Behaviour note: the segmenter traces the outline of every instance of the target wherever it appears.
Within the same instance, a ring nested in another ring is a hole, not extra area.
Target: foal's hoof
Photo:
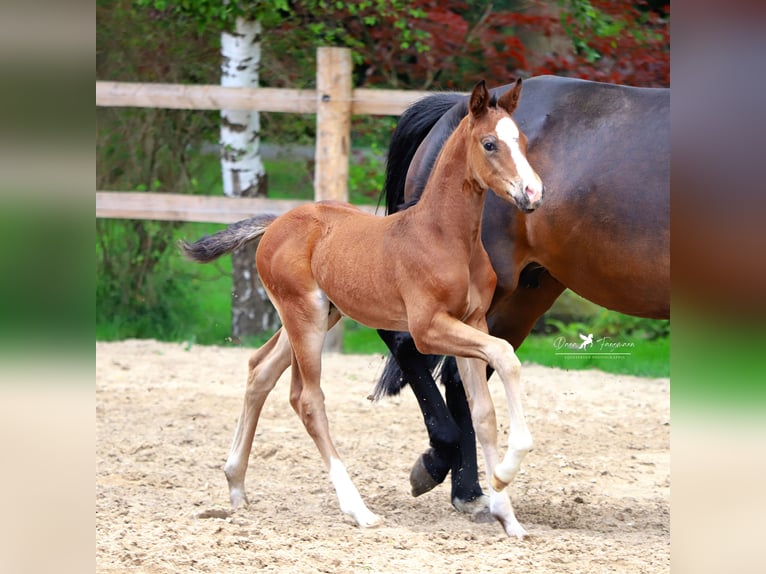
[[[353,516],[358,526],[362,528],[372,528],[381,525],[383,521],[382,517],[379,516],[371,512],[368,512]]]
[[[415,463],[410,474],[410,479],[412,496],[415,497],[419,496],[435,488],[440,482],[434,479],[428,471],[423,461],[423,457],[421,455]]]
[[[248,500],[246,495],[243,490],[234,489],[230,491],[230,500],[232,509],[235,510],[241,507],[246,507],[248,504]]]
[[[511,520],[504,520],[499,517],[496,517],[501,524],[508,537],[515,537],[519,540],[523,540],[524,538],[529,536],[528,532],[515,519]]]

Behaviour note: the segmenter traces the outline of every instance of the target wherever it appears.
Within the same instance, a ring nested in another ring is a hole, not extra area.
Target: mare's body
[[[609,309],[643,317],[668,318],[670,306],[669,251],[669,90],[637,88],[549,76],[525,80],[525,96],[513,116],[528,138],[528,158],[546,185],[546,201],[533,213],[523,213],[487,194],[481,237],[497,275],[497,287],[487,318],[490,333],[518,347],[565,288]],[[447,359],[442,371],[447,401],[446,406],[430,373],[438,359],[420,354],[406,333],[381,333],[397,362],[390,361],[377,389],[377,395],[396,393],[408,381],[419,399],[432,447],[416,462],[411,478],[414,495],[422,494],[443,480],[452,469],[452,501],[457,507],[480,496],[470,417],[453,359]],[[401,119],[391,140],[385,192],[388,212],[396,212],[420,197],[442,144],[466,112],[466,98],[458,94],[440,94],[414,104]],[[503,94],[508,85],[493,92]]]

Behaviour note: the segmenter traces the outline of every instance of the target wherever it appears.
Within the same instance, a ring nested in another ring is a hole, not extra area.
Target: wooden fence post
[[[351,51],[346,48],[320,47],[317,51],[317,124],[314,183],[316,200],[327,200],[348,201],[348,175],[350,148],[350,129],[352,94],[352,78]]]
[[[314,182],[315,190],[315,200],[329,200],[348,201],[348,178],[349,172],[351,108],[352,104],[352,71],[351,52],[348,48],[320,47],[317,51],[317,123]],[[342,350],[343,320],[329,332],[325,344],[325,350],[338,351]]]

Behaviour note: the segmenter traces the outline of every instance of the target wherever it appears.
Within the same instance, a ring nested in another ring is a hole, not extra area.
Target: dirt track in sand
[[[194,347],[150,341],[96,343],[96,511],[97,571],[102,572],[416,572],[420,574],[454,572],[667,572],[670,568],[669,504],[670,482],[669,381],[610,375],[595,371],[564,371],[525,364],[523,371],[528,422],[536,443],[510,490],[518,518],[533,536],[522,542],[507,538],[497,523],[475,523],[452,509],[446,484],[419,498],[410,497],[408,477],[412,463],[428,444],[422,420],[411,392],[373,404],[367,400],[384,362],[381,356],[326,355],[323,382],[333,439],[370,510],[386,518],[382,526],[365,531],[341,514],[317,450],[287,403],[288,381],[281,381],[266,403],[255,440],[247,479],[250,507],[231,513],[222,469],[240,410],[249,349]],[[501,386],[494,378],[491,383],[502,433],[508,428]]]

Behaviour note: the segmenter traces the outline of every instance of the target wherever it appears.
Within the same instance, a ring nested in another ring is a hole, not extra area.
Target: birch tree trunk
[[[221,110],[221,159],[224,194],[231,197],[246,197],[265,196],[267,191],[267,180],[259,149],[260,119],[258,111],[240,110]],[[232,340],[238,341],[245,337],[271,332],[279,327],[279,316],[271,304],[255,271],[255,245],[249,245],[232,253]],[[221,39],[222,64],[220,85],[228,87],[258,87],[261,46],[261,27],[260,22],[237,18],[234,32],[222,32]]]

